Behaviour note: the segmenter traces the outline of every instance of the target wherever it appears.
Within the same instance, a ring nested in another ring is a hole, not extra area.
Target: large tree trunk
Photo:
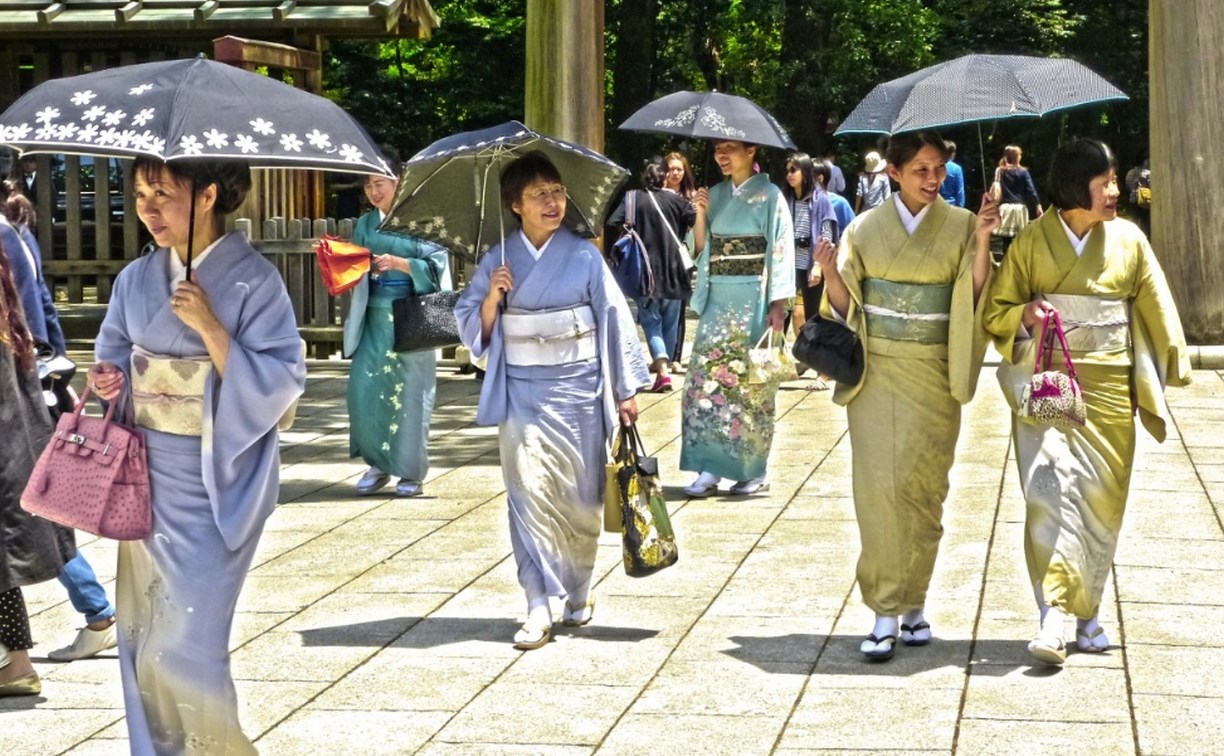
[[[541,132],[585,145],[600,152],[604,151],[604,4],[602,0],[527,0],[525,113],[526,125]]]
[[[615,130],[618,126],[638,109],[653,99],[655,47],[654,40],[656,20],[658,13],[658,0],[622,0],[617,9],[616,48],[613,66],[612,119],[613,131],[610,138],[609,156],[631,169],[653,156],[646,153],[659,141],[658,135]]]
[[[1224,183],[1218,173],[1220,145],[1224,143],[1224,119],[1221,114],[1219,86],[1224,79],[1224,5],[1217,0],[1151,0],[1149,7],[1150,31],[1150,91],[1151,159],[1153,202],[1151,217],[1154,246],[1174,292],[1188,341],[1193,344],[1224,344],[1224,272],[1220,252],[1224,237]]]

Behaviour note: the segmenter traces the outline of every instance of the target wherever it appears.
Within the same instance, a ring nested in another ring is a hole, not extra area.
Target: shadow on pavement
[[[446,617],[400,617],[366,622],[308,629],[300,632],[304,646],[384,647],[389,644],[394,647],[421,649],[475,641],[505,644],[520,627],[520,622],[507,618],[471,617],[466,618]],[[658,636],[658,630],[593,624],[583,627],[566,627],[558,620],[554,625],[554,636],[573,635],[589,640],[613,642],[637,642]]]

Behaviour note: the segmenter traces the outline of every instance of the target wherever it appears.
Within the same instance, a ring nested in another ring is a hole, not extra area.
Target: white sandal
[[[547,644],[551,639],[552,625],[535,625],[529,620],[514,634],[514,648],[520,650],[532,650],[540,648]]]

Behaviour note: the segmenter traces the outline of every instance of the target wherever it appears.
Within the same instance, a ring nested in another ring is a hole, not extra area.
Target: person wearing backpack
[[[637,298],[638,320],[644,333],[652,361],[650,370],[657,375],[650,391],[658,393],[672,390],[670,371],[671,356],[675,353],[684,302],[690,298],[692,261],[682,240],[695,221],[697,212],[692,204],[678,193],[662,191],[668,172],[660,160],[646,164],[642,174],[643,191],[629,191],[607,222],[608,227],[617,228],[627,224],[635,228],[647,255],[653,278],[648,294]]]

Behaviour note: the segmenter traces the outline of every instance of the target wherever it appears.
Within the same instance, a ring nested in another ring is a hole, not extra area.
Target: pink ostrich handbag
[[[151,492],[144,439],[140,431],[112,420],[116,402],[110,404],[103,419],[81,414],[90,393],[88,387],[73,412],[61,415],[53,436],[40,456],[21,498],[21,505],[27,511],[57,523],[97,535],[118,540],[140,540],[152,530]]]

